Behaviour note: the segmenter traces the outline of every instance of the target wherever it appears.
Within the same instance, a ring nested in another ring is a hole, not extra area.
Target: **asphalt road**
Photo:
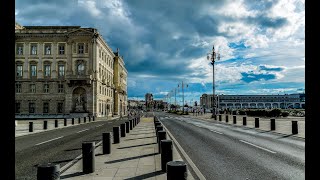
[[[48,131],[17,137],[15,139],[15,168],[16,180],[35,180],[37,171],[37,165],[45,163],[59,163],[61,167],[74,159],[82,153],[81,146],[82,148],[82,142],[87,141],[95,141],[96,145],[100,141],[102,141],[102,132],[112,132],[113,126],[118,126],[123,123],[128,119],[124,118],[121,120],[97,121],[89,123]]]
[[[240,179],[246,180],[257,179],[261,180],[280,179],[300,180],[305,179],[305,141],[303,139],[257,130],[250,128],[223,124],[216,121],[210,122],[171,114],[155,112],[159,119],[168,129],[179,143],[206,179],[211,180],[211,179],[236,180]]]

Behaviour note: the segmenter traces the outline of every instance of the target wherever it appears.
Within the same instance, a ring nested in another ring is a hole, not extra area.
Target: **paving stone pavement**
[[[127,133],[125,137],[120,137],[120,144],[111,144],[111,154],[102,155],[102,147],[100,143],[95,150],[95,172],[88,174],[82,174],[82,159],[80,160],[60,175],[60,179],[77,180],[118,180],[122,179],[129,180],[141,179],[154,180],[166,180],[167,178],[166,173],[161,171],[161,156],[158,152],[157,140],[154,127],[153,118],[142,118],[139,124]],[[183,161],[175,146],[173,146],[173,160]],[[192,180],[194,179],[188,168],[188,174],[187,179]]]

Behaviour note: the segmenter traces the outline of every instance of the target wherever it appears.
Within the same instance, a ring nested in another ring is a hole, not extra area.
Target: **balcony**
[[[90,85],[92,84],[93,76],[91,75],[83,75],[79,74],[81,75],[67,75],[66,77],[67,83],[69,86],[76,85]]]

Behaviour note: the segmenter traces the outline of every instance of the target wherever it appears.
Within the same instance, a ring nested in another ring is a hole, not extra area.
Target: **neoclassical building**
[[[16,118],[63,116],[74,116],[93,115],[99,117],[118,115],[125,115],[127,111],[127,72],[123,58],[120,54],[118,48],[114,53],[95,28],[83,28],[79,26],[21,26],[16,23],[15,32],[15,64],[16,72],[15,76],[16,106]]]
[[[266,108],[270,109],[271,108],[279,108],[283,109],[294,108],[305,108],[305,94],[286,94],[282,95],[220,95],[216,96],[217,99],[219,103],[217,103],[217,107],[220,109],[224,109],[228,108],[232,109],[253,108],[258,108],[262,109]],[[212,94],[203,94],[200,98],[200,106],[205,108],[207,109],[212,108],[212,104],[213,98]]]

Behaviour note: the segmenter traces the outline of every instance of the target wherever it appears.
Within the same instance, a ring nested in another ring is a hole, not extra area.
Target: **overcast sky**
[[[105,40],[115,52],[117,47],[123,56],[128,72],[128,93],[129,99],[143,98],[146,92],[152,93],[156,99],[162,99],[168,93],[176,88],[182,81],[189,86],[184,89],[185,101],[199,101],[199,97],[204,93],[212,94],[212,66],[206,58],[207,53],[211,51],[213,45],[220,54],[220,59],[215,62],[215,81],[217,94],[278,94],[303,92],[305,87],[305,4],[303,0],[265,0],[261,1],[251,0],[128,0],[124,1],[116,0],[16,0],[16,22],[24,26],[39,25],[73,25],[97,28]],[[181,87],[176,100],[181,101]]]

